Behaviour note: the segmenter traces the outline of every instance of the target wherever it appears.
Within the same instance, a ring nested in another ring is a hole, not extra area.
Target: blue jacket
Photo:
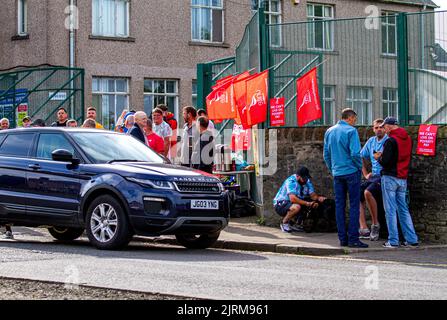
[[[129,134],[134,137],[140,141],[145,144],[146,142],[144,133],[140,127],[135,123],[131,129],[129,130]]]
[[[352,174],[362,170],[362,162],[360,154],[361,146],[358,131],[346,122],[341,120],[333,127],[329,128],[325,134],[324,143],[324,161],[334,177]]]

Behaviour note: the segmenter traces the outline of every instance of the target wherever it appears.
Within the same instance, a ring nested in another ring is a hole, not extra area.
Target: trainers
[[[407,241],[403,241],[401,245],[405,247],[416,248],[420,247],[419,246],[419,243],[418,242],[411,244],[410,245]]]
[[[370,237],[370,230],[366,228],[367,229],[359,229],[359,238],[362,239],[369,239]]]
[[[4,239],[14,239],[13,233],[10,231],[6,231],[4,235]]]
[[[393,245],[388,241],[384,243],[383,246],[385,248],[399,248],[399,245]]]
[[[291,231],[290,225],[287,223],[283,224],[285,223],[281,223],[280,226],[281,230],[286,233],[290,233]]]
[[[352,243],[350,243],[348,245],[348,247],[353,248],[368,248],[369,246],[369,245],[364,243],[360,241]]]
[[[291,231],[296,232],[304,232],[303,226],[301,225],[296,224],[291,226],[289,225]]]
[[[371,227],[370,239],[371,241],[375,241],[379,240],[380,225],[374,225],[374,223]]]

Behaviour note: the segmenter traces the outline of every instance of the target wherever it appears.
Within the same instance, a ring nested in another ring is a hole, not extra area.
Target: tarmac
[[[364,249],[344,247],[340,247],[338,238],[336,233],[309,233],[301,232],[285,233],[281,231],[279,227],[272,227],[260,225],[256,222],[258,218],[254,215],[253,217],[235,218],[230,219],[230,224],[222,231],[217,243],[212,247],[222,249],[248,251],[273,252],[273,253],[294,254],[322,256],[345,255],[356,253],[378,251],[403,250],[419,250],[447,248],[447,245],[421,243],[419,248],[403,248],[393,249],[383,248],[382,245],[387,239],[380,239],[377,241],[361,240],[369,245],[369,248]],[[138,237],[133,240],[174,245],[179,245],[173,236],[165,236],[154,238]]]

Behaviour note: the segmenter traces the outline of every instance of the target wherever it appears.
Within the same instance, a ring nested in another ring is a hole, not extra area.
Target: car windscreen
[[[129,135],[109,133],[75,132],[70,134],[75,141],[88,157],[95,163],[107,163],[117,161],[133,161],[157,163],[162,163],[165,161],[158,154],[144,144]]]

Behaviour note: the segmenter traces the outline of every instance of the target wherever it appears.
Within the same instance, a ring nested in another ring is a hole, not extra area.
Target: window
[[[192,83],[192,106],[196,108],[198,107],[197,94],[197,80],[193,80]]]
[[[223,34],[223,0],[192,0],[191,3],[192,31],[192,39],[193,41],[222,43],[224,39]]]
[[[179,119],[178,108],[179,99],[178,92],[178,80],[149,79],[144,80],[144,108],[145,112],[149,115],[156,106],[160,104],[164,104],[168,106],[169,111],[174,113],[176,119]]]
[[[18,16],[17,14],[18,20],[18,34],[21,35],[26,35],[27,33],[27,1],[25,0],[18,0]]]
[[[121,78],[107,78],[93,77],[92,88],[92,103],[97,111],[97,121],[101,123],[106,129],[114,129],[117,118],[122,114],[123,110],[128,108],[129,104],[129,99],[128,80]]]
[[[396,14],[391,12],[382,12],[381,24],[382,34],[382,53],[386,55],[397,55],[397,37],[396,18]]]
[[[308,49],[330,50],[334,50],[333,41],[334,27],[333,22],[329,21],[334,19],[334,7],[329,5],[311,4],[307,4],[307,21],[312,23],[307,23],[307,31],[308,35],[307,37]]]
[[[371,123],[372,113],[372,88],[356,87],[347,87],[347,106],[353,109],[357,113],[358,119],[358,124],[363,125],[368,125]]]
[[[23,157],[28,157],[29,151],[33,141],[34,133],[28,134],[11,134],[7,136],[0,148],[0,155],[10,156]]]
[[[93,35],[116,37],[129,37],[129,0],[93,0],[92,9],[92,29]]]
[[[73,146],[70,143],[62,134],[40,134],[39,140],[37,148],[37,153],[36,157],[40,159],[47,159],[52,160],[52,152],[58,149],[63,149],[69,151],[73,154],[75,153]]]
[[[334,123],[334,116],[336,107],[335,94],[335,86],[324,86],[323,89],[324,112],[324,124],[326,125],[330,125]]]
[[[397,89],[392,89],[384,88],[383,91],[383,116],[384,118],[388,116],[390,116],[398,118],[398,94]]]
[[[265,0],[265,5],[266,5],[265,9],[266,21],[267,24],[280,24],[282,21],[282,4],[280,0]],[[270,26],[269,29],[270,45],[273,47],[277,47],[281,46],[282,39],[281,32],[281,25],[276,25],[274,26]],[[258,10],[260,1],[258,0],[252,0],[251,5],[253,11]]]

